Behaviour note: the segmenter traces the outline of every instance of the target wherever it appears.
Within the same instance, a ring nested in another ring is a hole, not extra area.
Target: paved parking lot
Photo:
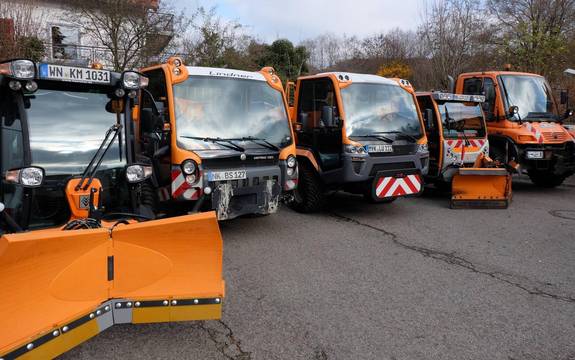
[[[536,189],[528,182],[518,179],[514,184],[514,200],[509,210],[449,210],[447,197],[431,191],[421,198],[401,200],[388,205],[368,205],[358,197],[339,195],[332,197],[325,214],[302,215],[285,208],[278,215],[254,219],[241,219],[221,224],[225,247],[224,261],[227,295],[222,321],[165,325],[117,326],[66,354],[63,359],[359,359],[542,359],[575,359],[575,181],[572,177],[565,185],[553,190]]]

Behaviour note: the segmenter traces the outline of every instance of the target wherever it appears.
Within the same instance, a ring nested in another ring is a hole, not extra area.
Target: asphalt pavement
[[[447,195],[431,190],[421,198],[399,200],[390,204],[372,205],[355,196],[339,194],[330,197],[327,210],[321,214],[303,215],[284,208],[276,215],[260,218],[239,219],[220,224],[224,240],[224,269],[227,291],[222,320],[181,324],[131,325],[115,326],[64,355],[62,359],[387,359],[447,359],[562,360],[575,359],[575,179],[571,178],[557,189],[538,189],[523,179],[515,180],[513,202],[508,210],[450,210]]]

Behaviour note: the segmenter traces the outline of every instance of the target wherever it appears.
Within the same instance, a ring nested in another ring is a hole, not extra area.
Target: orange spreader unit
[[[25,233],[5,235],[0,238],[0,288],[4,290],[0,302],[0,359],[45,359],[57,356],[115,324],[220,319],[224,285],[222,274],[222,240],[215,214],[210,212],[167,219],[113,226],[98,229],[65,231],[58,229],[42,230]]]

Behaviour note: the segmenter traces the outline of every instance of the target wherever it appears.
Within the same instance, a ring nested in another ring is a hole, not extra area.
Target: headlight
[[[15,60],[1,64],[0,65],[0,74],[5,74],[11,77],[23,80],[32,80],[35,76],[35,64],[30,60]]]
[[[131,90],[135,90],[146,87],[148,85],[149,79],[146,77],[134,71],[125,71],[122,75],[122,84],[124,89]]]
[[[297,161],[295,157],[292,155],[290,155],[287,159],[287,167],[290,168],[295,168],[296,164],[297,166]]]
[[[365,154],[366,152],[365,148],[363,146],[345,145],[344,146],[344,152],[354,154]]]
[[[5,179],[8,183],[19,184],[23,186],[32,188],[41,186],[43,182],[44,174],[44,169],[37,167],[28,167],[26,168],[11,170],[6,172]]]
[[[429,152],[427,144],[418,144],[417,147],[417,153],[425,153]]]
[[[185,160],[182,164],[182,171],[183,171],[185,175],[191,175],[195,174],[196,170],[197,170],[197,166],[194,160]]]
[[[129,165],[126,169],[126,178],[129,183],[139,183],[151,177],[152,173],[152,167],[145,165],[136,164],[134,165]]]
[[[286,171],[287,175],[289,176],[293,176],[295,172],[295,169],[293,168],[288,167]]]

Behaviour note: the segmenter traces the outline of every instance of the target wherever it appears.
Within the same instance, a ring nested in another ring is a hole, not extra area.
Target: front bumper
[[[532,145],[518,145],[517,147],[519,162],[524,170],[534,170],[551,172],[557,175],[566,175],[568,176],[575,173],[575,142],[569,141],[562,144],[556,145],[543,144],[541,145],[536,144]],[[543,151],[543,159],[531,159],[527,158],[527,151]]]
[[[383,157],[371,156],[366,156],[362,157],[345,154],[343,158],[344,167],[343,168],[343,181],[346,183],[370,181],[384,174],[420,173],[422,175],[427,175],[429,168],[429,153],[417,153],[410,155],[382,156]]]

